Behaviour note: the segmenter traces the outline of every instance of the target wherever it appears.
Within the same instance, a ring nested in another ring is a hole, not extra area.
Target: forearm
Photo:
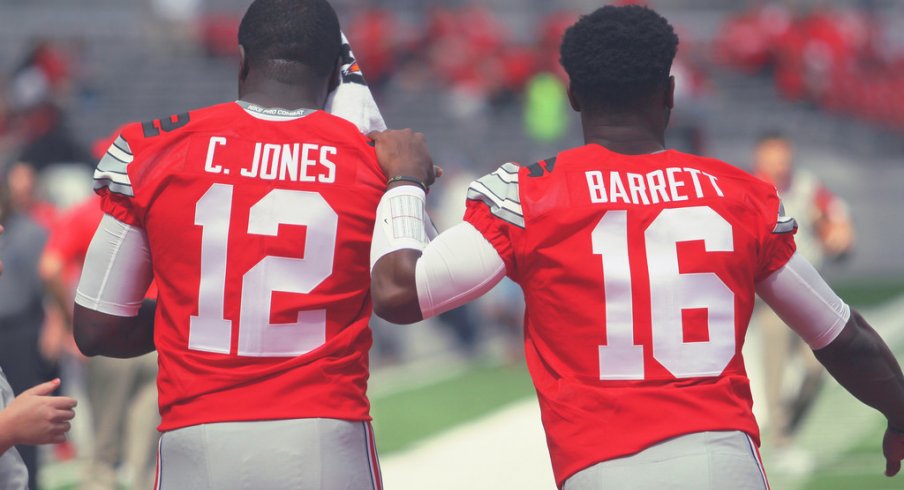
[[[505,263],[490,243],[470,223],[461,223],[442,233],[421,252],[416,250],[399,250],[383,256],[374,267],[372,273],[372,284],[375,310],[378,315],[394,323],[411,323],[440,314],[474,300],[494,287],[506,275]]]
[[[415,286],[415,276],[416,264],[421,254],[420,250],[406,249],[393,252],[382,257],[373,268],[372,275],[372,288],[374,300],[375,314],[393,323],[402,324],[415,323],[423,319],[418,303],[417,290]]]
[[[814,352],[819,360],[839,383],[859,400],[883,413],[891,426],[904,431],[904,376],[897,361],[885,342],[856,311],[852,311],[851,318],[842,333],[828,346]]]
[[[156,311],[156,301],[145,301],[142,306],[132,326],[126,331],[120,330],[119,335],[111,335],[111,338],[122,340],[108,342],[106,351],[100,354],[108,357],[125,358],[139,357],[156,350],[154,339],[154,322]]]
[[[375,314],[393,323],[405,324],[414,323],[421,320],[422,316],[419,308],[415,280],[416,264],[428,241],[427,234],[427,219],[425,207],[426,194],[423,190],[415,186],[394,182],[378,204],[371,253],[371,293]]]
[[[15,445],[12,435],[14,428],[5,414],[5,410],[0,410],[0,456],[6,453],[9,449]]]
[[[44,281],[45,288],[54,305],[58,307],[63,320],[64,325],[67,331],[71,332],[72,326],[72,309],[73,299],[69,289],[64,282],[61,275],[55,275]]]
[[[85,356],[102,356],[118,358],[127,358],[138,357],[155,350],[154,337],[154,319],[156,308],[156,303],[152,301],[145,301],[135,317],[117,317],[100,313],[76,304],[74,316],[74,330],[76,343]]]

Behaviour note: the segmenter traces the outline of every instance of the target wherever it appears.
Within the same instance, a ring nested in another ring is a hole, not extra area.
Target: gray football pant
[[[371,425],[367,422],[354,422],[331,419],[293,419],[285,420],[204,424],[166,432],[160,438],[157,490],[381,490],[379,464],[374,446]]]
[[[664,441],[633,455],[602,462],[578,472],[565,482],[564,490],[747,490],[763,490],[769,488],[758,453],[751,440],[745,433],[734,431],[718,431],[689,434]]]

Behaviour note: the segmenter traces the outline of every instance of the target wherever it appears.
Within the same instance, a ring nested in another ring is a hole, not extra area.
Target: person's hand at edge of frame
[[[427,187],[433,184],[437,178],[442,176],[442,169],[434,165],[433,160],[429,152],[424,134],[408,129],[371,132],[367,136],[374,141],[378,161],[388,179],[399,176],[404,176],[417,178]]]
[[[23,392],[12,401],[0,414],[0,418],[6,419],[14,444],[25,444],[34,445],[64,442],[71,425],[69,421],[74,418],[77,401],[71,397],[51,395],[60,385],[60,379],[56,379],[37,385]]]
[[[904,459],[904,431],[889,426],[885,433],[883,441],[883,452],[886,459],[886,465],[885,476],[890,477],[894,476],[900,471],[901,465],[901,460]]]

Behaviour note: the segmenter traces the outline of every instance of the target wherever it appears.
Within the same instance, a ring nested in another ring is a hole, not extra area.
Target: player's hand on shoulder
[[[33,445],[64,442],[70,427],[70,422],[75,416],[74,408],[78,404],[74,398],[50,395],[60,386],[60,379],[54,379],[31,388],[22,393],[12,401],[2,413],[3,417],[8,419],[10,428],[15,432],[13,439],[16,444],[26,444]]]
[[[901,467],[901,462],[904,457],[904,432],[891,427],[886,430],[883,442],[883,452],[886,459],[886,468],[885,475],[890,477],[896,475],[899,471]]]
[[[389,130],[378,132],[373,132],[367,135],[375,142],[377,158],[381,167],[388,178],[400,176],[414,177],[420,180],[427,186],[431,185],[442,172],[435,167],[423,134],[409,129]]]

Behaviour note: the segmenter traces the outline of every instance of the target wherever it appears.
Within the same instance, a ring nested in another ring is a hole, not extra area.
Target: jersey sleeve
[[[101,209],[121,222],[134,226],[141,226],[141,221],[134,202],[135,192],[129,171],[134,167],[136,156],[129,141],[138,138],[136,130],[140,131],[140,125],[129,125],[124,128],[122,132],[113,142],[96,167],[94,174],[94,190],[101,198]]]
[[[476,228],[496,250],[505,264],[508,275],[514,278],[516,273],[516,262],[515,251],[524,231],[525,221],[520,199],[519,186],[519,175],[521,167],[515,163],[506,163],[495,171],[473,182],[468,189],[464,220]]]
[[[760,258],[756,282],[764,279],[787,264],[796,251],[796,245],[794,239],[798,226],[796,220],[785,213],[784,207],[776,192],[772,190],[766,197],[763,204],[763,209],[765,225],[762,229],[763,235],[760,251]]]

